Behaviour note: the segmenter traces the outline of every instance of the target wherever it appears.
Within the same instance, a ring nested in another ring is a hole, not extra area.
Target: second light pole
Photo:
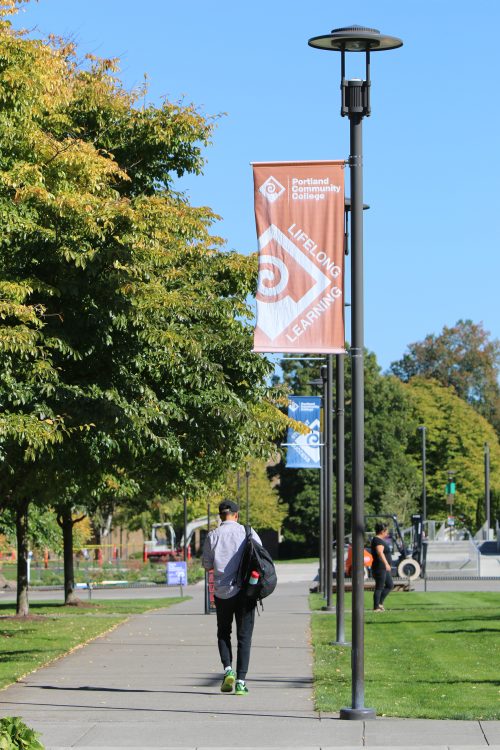
[[[321,608],[326,611],[332,611],[332,590],[333,568],[332,560],[333,548],[333,520],[332,516],[333,474],[333,354],[328,354],[326,358],[326,365],[321,367],[321,373],[323,380],[324,433],[324,467],[323,471],[324,491],[324,542],[325,546],[324,569],[324,581],[325,605]]]
[[[424,531],[425,527],[427,512],[427,506],[426,483],[426,425],[422,425],[417,428],[421,432],[422,446],[421,444],[422,464],[422,520]]]
[[[246,524],[250,526],[250,495],[249,491],[250,469],[250,465],[251,464],[247,463],[245,472],[246,486]]]
[[[485,507],[486,539],[490,540],[491,516],[490,489],[490,454],[489,443],[484,443],[484,477],[485,499]]]

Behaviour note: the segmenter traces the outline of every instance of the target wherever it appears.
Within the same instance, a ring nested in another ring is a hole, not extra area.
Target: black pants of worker
[[[392,577],[391,572],[383,569],[378,571],[379,570],[372,571],[375,582],[374,601],[373,609],[377,609],[382,604],[394,587],[394,583]]]
[[[255,616],[255,601],[249,600],[242,591],[235,596],[228,599],[215,598],[217,618],[217,635],[219,651],[223,667],[232,666],[232,654],[231,637],[233,618],[236,622],[237,648],[236,679],[245,680],[248,669]]]

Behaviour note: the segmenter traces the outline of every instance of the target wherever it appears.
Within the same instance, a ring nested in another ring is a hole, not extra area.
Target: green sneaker
[[[228,670],[225,674],[222,682],[220,690],[224,693],[228,693],[232,692],[235,681],[236,676],[233,670]]]
[[[235,687],[235,695],[247,695],[249,692],[248,688],[244,682],[238,681],[237,680]]]

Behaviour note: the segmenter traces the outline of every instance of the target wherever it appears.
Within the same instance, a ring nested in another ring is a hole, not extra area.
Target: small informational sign
[[[174,562],[167,562],[167,585],[169,586],[178,585],[182,586],[187,584],[187,563],[184,561],[178,561]]]
[[[454,526],[455,524],[455,519],[453,516],[449,516],[447,520],[448,527],[449,526]]]

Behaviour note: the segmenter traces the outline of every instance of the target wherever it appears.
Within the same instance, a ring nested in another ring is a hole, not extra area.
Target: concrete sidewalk
[[[312,697],[312,658],[309,633],[308,588],[312,577],[309,570],[280,566],[280,583],[276,593],[265,602],[265,611],[257,620],[248,682],[250,694],[244,697],[219,693],[220,669],[215,637],[215,616],[203,615],[203,585],[189,588],[193,600],[169,609],[132,617],[127,623],[0,693],[0,715],[18,715],[40,732],[48,750],[140,748],[181,748],[185,750],[208,748],[304,748],[311,749],[375,747],[396,748],[500,748],[500,721],[434,721],[379,718],[370,722],[345,722],[332,715],[315,713]]]

